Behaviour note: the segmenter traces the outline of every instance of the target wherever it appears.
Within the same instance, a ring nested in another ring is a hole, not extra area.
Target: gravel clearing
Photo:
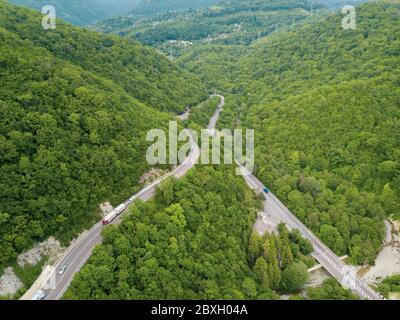
[[[40,262],[43,257],[48,257],[47,263],[50,264],[54,263],[62,254],[65,250],[65,248],[61,246],[60,242],[53,237],[50,238],[42,242],[37,244],[31,249],[19,255],[17,259],[17,262],[20,267],[33,266]],[[14,295],[19,289],[23,288],[23,284],[20,280],[15,274],[11,266],[10,268],[5,269],[3,274],[0,278],[0,296]]]
[[[273,233],[278,234],[277,227],[277,225],[270,221],[264,212],[260,211],[258,214],[256,221],[253,227],[254,231],[259,233],[259,235],[263,235],[267,232],[271,234]]]
[[[400,274],[400,223],[395,221],[387,220],[385,223],[387,231],[387,235],[385,240],[383,249],[376,258],[375,265],[370,267],[366,270],[364,270],[362,277],[367,283],[372,284],[380,282],[384,278],[396,274]]]
[[[106,202],[100,205],[100,209],[102,213],[102,215],[103,217],[110,213],[113,209],[112,205],[108,202]]]
[[[6,269],[5,269],[4,273],[0,278],[0,296],[14,295],[17,291],[23,287],[22,283],[14,273],[13,269],[10,267]]]
[[[60,242],[53,237],[52,237],[36,245],[28,251],[24,253],[20,254],[17,260],[19,266],[23,267],[27,265],[35,266],[44,256],[48,257],[50,263],[55,261],[62,254],[65,249],[61,246]]]
[[[153,168],[146,172],[140,179],[140,183],[146,185],[154,181],[169,172],[166,170],[162,170],[157,168]]]
[[[310,275],[310,277],[307,283],[306,282],[306,287],[317,287],[322,285],[324,281],[332,277],[324,268],[320,268],[322,269],[319,269],[309,273]]]

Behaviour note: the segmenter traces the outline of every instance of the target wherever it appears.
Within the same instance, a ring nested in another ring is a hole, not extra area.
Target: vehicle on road
[[[268,194],[270,192],[268,188],[266,187],[263,188],[264,193]]]
[[[102,223],[103,225],[107,225],[109,224],[116,218],[126,210],[127,206],[125,203],[120,205],[113,210],[106,216],[102,219]]]
[[[133,198],[131,198],[128,200],[128,204],[132,204],[134,202]]]
[[[60,275],[64,274],[65,270],[66,272],[67,266],[65,265],[59,269],[58,274]]]
[[[44,300],[46,296],[45,292],[42,290],[38,290],[37,293],[36,291],[32,297],[32,300]]]

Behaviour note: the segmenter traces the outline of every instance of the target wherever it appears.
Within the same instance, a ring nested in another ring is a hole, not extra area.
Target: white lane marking
[[[315,257],[323,266],[325,261],[320,261],[322,256],[326,260],[325,265],[326,267],[330,266],[340,274],[344,273],[343,269],[346,265],[335,255],[331,249],[323,244],[321,240],[320,240],[304,226],[300,220],[291,213],[289,209],[283,205],[275,195],[270,192],[269,194],[270,198],[265,194],[266,202],[267,205],[268,200],[273,202],[277,205],[280,210],[281,216],[283,213],[286,218],[286,224],[289,220],[290,224],[290,227],[299,229],[307,239],[311,241],[317,254]],[[377,294],[373,290],[368,287],[367,289],[357,286],[356,291],[363,297],[370,299],[377,299],[381,300],[381,297],[377,298]],[[245,177],[246,182],[252,186],[258,185],[258,189],[262,189],[262,183],[256,178],[252,175]],[[356,280],[364,285],[363,281],[357,276]],[[243,173],[247,170],[238,163],[239,166],[242,170]],[[318,248],[321,247],[322,249]],[[321,251],[324,250],[325,252]]]
[[[197,160],[200,155],[199,148],[195,142],[192,136],[190,134],[190,139],[192,143],[192,147],[190,152],[188,156],[182,164],[177,167],[171,172],[160,178],[131,197],[133,200],[138,198],[149,190],[157,186],[162,182],[168,178],[180,172],[181,170],[185,172],[184,170],[189,169],[195,165]],[[74,257],[71,263],[73,265],[75,261],[86,247],[92,243],[96,235],[92,238],[88,240],[87,238],[92,232],[96,227],[100,226],[100,235],[102,227],[101,223],[98,223],[92,227],[74,246],[67,249],[68,255],[70,255],[73,250],[77,250],[79,246],[83,240],[87,240],[89,242],[83,246]],[[224,96],[216,95],[220,97],[221,101],[215,113],[211,119],[210,123],[214,128],[216,120],[214,123],[213,121],[219,114],[225,102]],[[74,270],[71,275],[69,279],[67,279],[68,287],[70,284],[74,275],[78,271]],[[69,258],[66,254],[62,261],[68,261]],[[189,161],[191,161],[190,166],[186,167]],[[53,290],[48,297],[50,297],[55,290]],[[91,251],[86,254],[90,257]],[[126,212],[119,216],[120,219]],[[59,300],[59,295],[55,298]],[[64,288],[61,290],[66,290],[64,285]],[[62,263],[60,262],[57,266],[58,266]],[[62,277],[59,282],[61,281]]]
[[[100,243],[102,239],[100,234],[97,235],[98,238],[95,237],[89,241],[85,248],[86,249],[89,244],[91,245],[93,244],[92,248],[89,249],[84,255],[80,262],[79,262],[75,272],[67,280],[64,286],[63,287],[56,296],[54,300],[59,300],[68,288],[72,282],[74,275],[78,272],[79,272],[82,267],[87,261],[90,257],[94,249],[95,245],[99,243],[100,240]],[[76,259],[80,256],[83,251],[82,249],[75,257],[71,263],[72,266],[74,264]]]

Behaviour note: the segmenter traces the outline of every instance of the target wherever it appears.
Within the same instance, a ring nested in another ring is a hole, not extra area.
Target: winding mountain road
[[[305,238],[311,241],[314,247],[313,257],[335,278],[343,285],[350,288],[363,299],[376,300],[382,300],[382,298],[374,291],[360,278],[334,253],[326,246],[309,230],[305,226],[289,209],[285,207],[273,193],[265,193],[263,184],[252,174],[245,168],[238,163],[243,176],[248,185],[253,189],[264,194],[265,198],[264,205],[264,213],[276,221],[285,223],[289,229],[298,229]],[[89,258],[96,244],[100,244],[102,240],[101,233],[103,227],[100,221],[74,242],[55,266],[53,270],[58,271],[61,267],[66,266],[64,274],[53,273],[53,288],[45,290],[46,295],[45,300],[56,300],[60,299],[69,286],[75,274],[79,271]],[[200,152],[198,145],[191,139],[192,148],[186,160],[171,172],[155,181],[151,184],[143,189],[132,197],[134,199],[148,200],[153,196],[157,186],[169,177],[173,176],[179,178],[185,175],[197,162]],[[211,119],[207,130],[214,135],[215,133],[215,126],[218,120],[219,115],[225,103],[225,97],[218,95],[221,100],[220,104]],[[31,287],[31,292],[24,295],[24,299],[30,299],[34,293]],[[112,222],[112,224],[119,223],[123,214]],[[128,199],[125,204],[129,205]]]
[[[91,255],[95,245],[102,242],[101,232],[103,228],[102,222],[98,222],[88,231],[80,236],[66,251],[62,257],[53,267],[51,272],[41,281],[39,285],[32,286],[20,300],[30,300],[39,289],[44,290],[46,295],[44,300],[59,300],[63,295],[69,286],[75,274],[80,271]],[[173,177],[180,178],[186,174],[197,162],[200,152],[199,147],[188,131],[191,142],[191,149],[189,154],[185,161],[169,173],[158,179],[130,198],[131,200],[139,199],[146,201],[152,197],[157,187],[169,177]],[[224,97],[216,95],[220,97],[221,101],[215,113],[210,121],[209,130],[213,130],[218,118],[218,116],[224,104]],[[110,224],[118,224],[125,214],[121,214]],[[65,266],[65,271],[61,274],[57,273],[59,269]],[[130,206],[129,199],[122,204]]]
[[[252,174],[248,172],[246,168],[238,164],[247,184],[254,190],[263,194],[265,198],[264,205],[264,213],[267,218],[275,222],[275,224],[282,222],[286,224],[289,229],[298,229],[304,238],[308,239],[312,244],[314,248],[312,255],[335,279],[345,287],[350,289],[362,299],[373,300],[383,300],[380,295],[370,288],[356,273],[353,268],[347,265],[303,224],[270,190],[267,194],[264,191],[265,186]]]

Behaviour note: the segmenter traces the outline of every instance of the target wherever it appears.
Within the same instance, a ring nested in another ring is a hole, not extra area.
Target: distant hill
[[[151,15],[164,13],[174,11],[181,11],[189,9],[195,9],[212,5],[217,3],[222,0],[141,0],[134,8],[131,13],[133,15]]]
[[[53,235],[66,242],[99,218],[98,205],[107,200],[117,204],[139,188],[139,179],[149,168],[145,158],[147,146],[146,135],[149,129],[165,127],[173,116],[161,111],[180,112],[188,105],[195,104],[207,97],[207,92],[197,79],[178,69],[154,50],[114,36],[106,36],[75,27],[59,21],[56,30],[44,30],[41,26],[42,15],[35,11],[10,5],[0,0],[0,177],[0,271],[22,251],[28,248],[38,241]]]
[[[201,77],[210,89],[225,93],[227,102],[218,122],[221,128],[244,127],[254,129],[256,138],[256,175],[314,232],[332,249],[340,255],[348,254],[353,264],[372,263],[380,250],[384,232],[383,218],[392,215],[399,216],[400,176],[399,86],[400,4],[394,1],[380,1],[363,4],[356,7],[357,25],[355,30],[343,30],[341,9],[321,13],[296,25],[273,32],[247,46],[212,44],[197,45],[186,50],[177,60],[182,66]]]
[[[102,32],[115,33],[125,37],[136,39],[144,44],[156,47],[168,54],[172,53],[175,57],[190,46],[199,44],[246,45],[278,29],[298,23],[313,15],[317,9],[322,9],[323,5],[304,0],[294,0],[290,1],[284,0],[236,0],[232,1],[223,1],[214,6],[179,12],[170,12],[139,19],[136,15],[114,17],[98,23],[93,29]]]
[[[29,7],[40,11],[42,7],[46,5],[53,5],[56,9],[58,17],[64,20],[77,25],[88,25],[107,18],[129,12],[135,5],[142,0],[8,0],[12,3]]]

